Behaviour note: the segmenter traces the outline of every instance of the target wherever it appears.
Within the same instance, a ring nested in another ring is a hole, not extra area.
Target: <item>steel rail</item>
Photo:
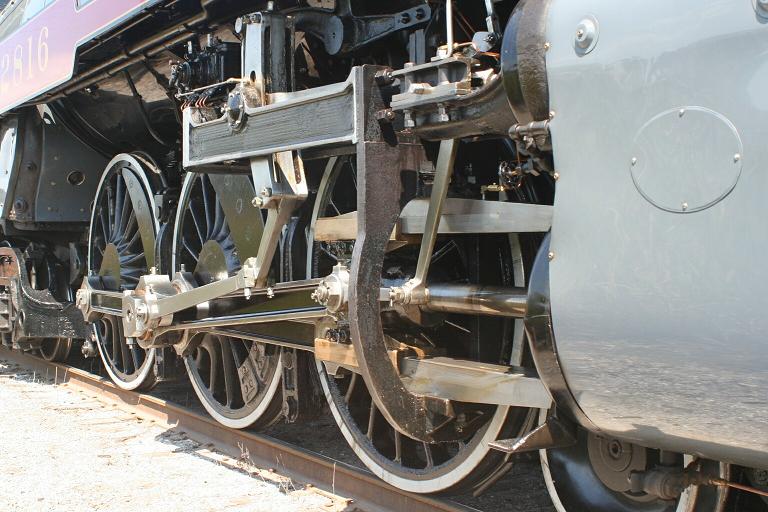
[[[0,345],[0,359],[13,362],[54,380],[54,384],[65,384],[69,387],[92,394],[100,401],[115,405],[131,412],[144,419],[151,420],[176,430],[183,431],[191,438],[199,442],[210,443],[219,451],[236,459],[246,450],[249,454],[249,460],[258,467],[275,469],[279,474],[317,487],[343,497],[351,497],[361,509],[368,511],[451,512],[470,512],[476,509],[452,502],[402,491],[393,487],[366,471],[262,434],[228,428],[207,417],[168,401],[146,394],[120,389],[108,380],[80,369],[57,363],[52,363]]]

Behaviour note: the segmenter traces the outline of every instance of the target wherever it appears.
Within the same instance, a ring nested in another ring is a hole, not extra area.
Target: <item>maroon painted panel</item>
[[[104,32],[141,9],[160,0],[94,0],[77,10],[76,0],[57,0],[0,43],[0,114],[70,79],[73,75],[76,49],[79,45]]]

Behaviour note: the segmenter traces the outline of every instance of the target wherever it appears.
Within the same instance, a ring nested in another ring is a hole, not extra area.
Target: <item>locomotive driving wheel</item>
[[[184,181],[176,219],[173,249],[173,266],[176,271],[190,272],[198,286],[233,275],[241,268],[241,262],[257,252],[263,227],[261,211],[250,203],[255,194],[250,178],[244,175],[231,175],[221,176],[189,173]],[[216,333],[197,333],[190,344],[194,348],[183,360],[195,392],[210,415],[217,421],[232,428],[266,427],[279,419],[282,408],[281,380],[282,376],[281,351],[279,347]],[[235,301],[226,307],[229,314],[243,305]]]
[[[317,368],[330,409],[346,440],[367,467],[380,478],[399,488],[418,493],[449,493],[476,490],[493,482],[511,466],[508,455],[489,449],[488,444],[496,439],[519,436],[535,419],[529,409],[483,404],[453,403],[457,414],[441,431],[450,433],[436,442],[420,441],[400,433],[378,410],[371,395],[388,391],[370,389],[360,374],[318,361]],[[511,347],[522,342],[522,328],[510,319],[450,314],[424,320],[421,324],[408,320],[396,311],[382,308],[382,320],[387,338],[426,352],[442,353],[454,357],[496,362],[510,361]],[[467,236],[441,237],[432,258],[431,273],[444,282],[523,285],[525,280],[519,243],[516,236]],[[340,157],[330,161],[319,187],[312,220],[313,227],[318,218],[340,216],[356,210],[357,174],[354,157]],[[310,258],[308,269],[314,277],[327,276],[334,265],[341,263],[349,265],[354,241],[314,242],[314,233],[310,231]],[[401,284],[412,274],[419,247],[417,243],[391,251],[385,258],[383,281],[387,285]],[[327,332],[334,341],[349,342],[349,332],[340,322]]]
[[[597,435],[579,428],[577,444],[566,448],[540,451],[541,464],[546,485],[553,503],[558,512],[566,512],[586,510],[601,512],[723,512],[729,492],[727,487],[711,487],[691,486],[675,501],[664,500],[644,493],[633,493],[629,487],[629,475],[635,471],[641,472],[652,468],[659,463],[660,452],[606,436]],[[692,461],[704,473],[730,480],[730,465],[706,460]],[[676,454],[671,462],[679,467],[691,464],[692,458]],[[542,412],[541,421],[546,420],[546,412]]]
[[[88,262],[89,273],[100,276],[106,289],[114,291],[131,290],[135,288],[141,276],[149,273],[154,264],[155,240],[159,227],[154,200],[154,173],[149,162],[127,154],[116,155],[108,165],[100,181],[93,207],[89,233]],[[99,353],[105,368],[111,379],[121,388],[131,390],[148,390],[156,384],[154,369],[155,350],[143,350],[134,339],[124,337],[122,318],[106,315],[93,324],[93,329]]]

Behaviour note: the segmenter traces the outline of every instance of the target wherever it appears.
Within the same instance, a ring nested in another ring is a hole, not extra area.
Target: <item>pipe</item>
[[[454,47],[453,15],[453,0],[446,0],[446,23],[447,53],[446,57],[451,57],[453,53]]]
[[[527,310],[527,290],[523,288],[471,285],[457,285],[441,284],[428,286],[428,302],[421,308],[431,311],[451,313],[524,318]]]

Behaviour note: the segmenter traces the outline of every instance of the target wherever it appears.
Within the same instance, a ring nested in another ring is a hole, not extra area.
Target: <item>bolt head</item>
[[[584,54],[589,53],[594,47],[597,42],[598,34],[598,25],[596,19],[590,16],[585,18],[578,24],[576,28],[574,44],[575,44],[577,50]]]
[[[561,175],[557,172],[556,171],[553,175],[553,178],[555,181],[559,180],[560,176]]]
[[[264,202],[263,198],[257,196],[253,198],[251,202],[252,206],[259,208],[263,206]]]
[[[548,252],[548,260],[551,261],[555,258],[555,253],[553,251],[549,251],[551,252]]]

